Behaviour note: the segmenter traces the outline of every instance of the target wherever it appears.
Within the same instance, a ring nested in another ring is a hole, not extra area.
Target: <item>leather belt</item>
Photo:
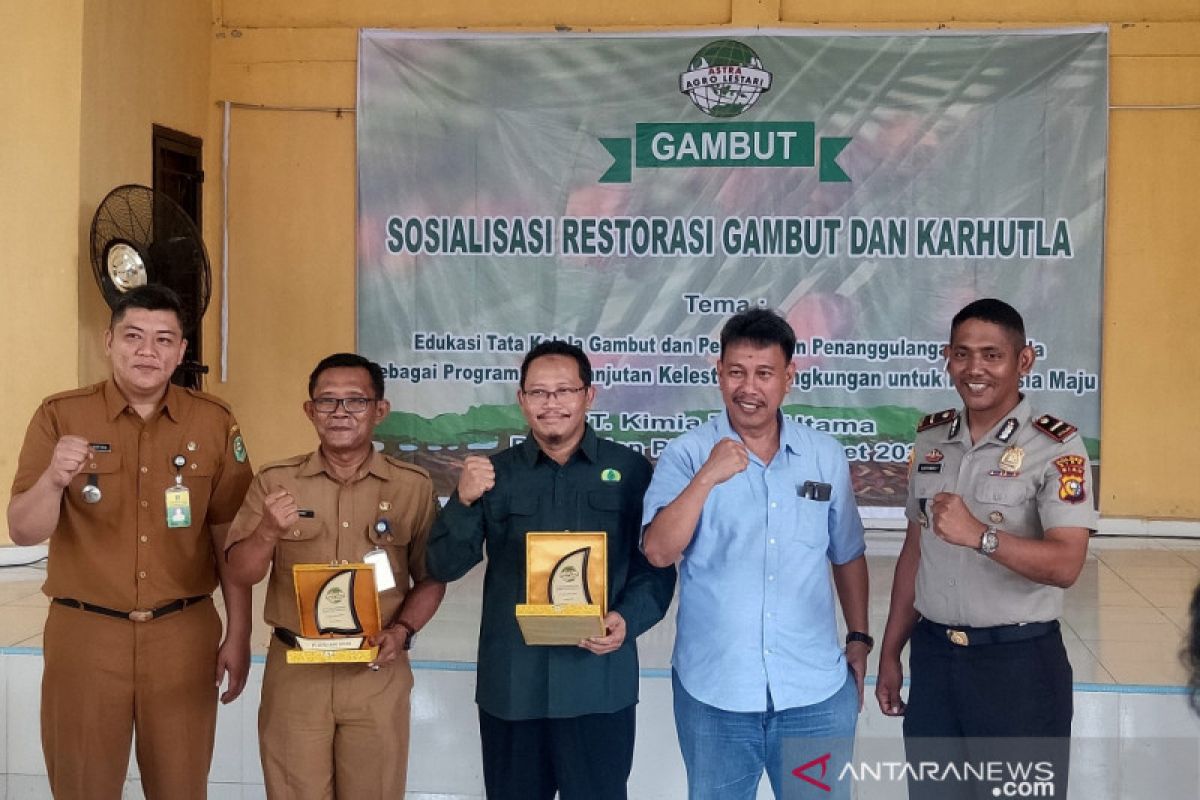
[[[918,624],[937,636],[956,646],[969,647],[1017,642],[1035,638],[1058,631],[1061,625],[1056,621],[1016,624],[982,628],[947,626],[921,617]]]
[[[296,634],[285,628],[277,627],[273,629],[274,636],[285,645],[294,649],[298,647]]]
[[[127,619],[134,622],[147,622],[176,612],[210,597],[210,595],[200,595],[172,601],[155,609],[137,609],[125,612],[69,598],[54,598],[53,602],[62,605],[119,619]]]

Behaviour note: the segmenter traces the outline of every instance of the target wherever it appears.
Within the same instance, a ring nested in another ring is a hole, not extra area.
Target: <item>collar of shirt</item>
[[[597,437],[590,425],[585,425],[584,434],[576,450],[572,455],[572,459],[578,456],[585,457],[589,462],[596,463],[597,459]],[[530,431],[526,435],[525,439],[519,446],[521,456],[526,466],[532,467],[536,465],[540,457],[548,458],[543,452]]]
[[[794,455],[804,452],[803,432],[799,427],[786,425],[781,412],[777,412],[777,420],[779,427],[779,445],[780,451],[788,452]],[[728,417],[728,412],[724,411],[716,419],[716,437],[713,444],[723,438],[731,438],[739,442],[745,443],[738,433],[733,429]],[[761,464],[761,460],[751,452],[750,457],[755,462]]]
[[[319,448],[310,454],[297,472],[297,477],[312,477],[323,473],[332,480],[338,480],[333,471],[329,467]],[[364,464],[356,473],[352,482],[356,482],[365,478],[368,474],[386,480],[388,476],[386,470],[386,463],[383,455],[374,449]]]
[[[1015,442],[1019,434],[1028,424],[1032,416],[1029,398],[1023,395],[1018,404],[1006,414],[976,443],[972,443],[965,408],[959,412],[957,419],[961,421],[956,425],[952,423],[944,428],[940,435],[941,441],[948,443],[959,443],[967,450],[989,444],[1011,444]],[[1016,420],[1016,425],[1007,437],[1001,438],[1001,432],[1010,420]]]
[[[111,377],[105,383],[103,388],[107,417],[109,421],[113,421],[131,405]],[[168,384],[160,409],[175,422],[179,422],[182,417],[184,405],[188,400],[186,392],[173,384]]]

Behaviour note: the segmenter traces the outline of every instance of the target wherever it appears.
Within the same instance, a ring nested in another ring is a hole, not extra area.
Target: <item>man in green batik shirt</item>
[[[627,447],[598,438],[585,419],[595,395],[590,364],[580,347],[551,340],[534,347],[524,359],[517,398],[531,431],[525,441],[490,458],[467,457],[458,485],[431,532],[426,564],[434,580],[451,581],[462,577],[487,554],[478,660],[477,692],[486,794],[490,800],[551,800],[557,791],[563,800],[624,798],[632,762],[638,682],[636,638],[664,617],[674,592],[675,567],[653,568],[638,549],[642,500],[652,472],[645,458]],[[524,643],[514,608],[525,601],[526,532],[567,530],[607,532],[607,633],[568,646],[529,646]]]

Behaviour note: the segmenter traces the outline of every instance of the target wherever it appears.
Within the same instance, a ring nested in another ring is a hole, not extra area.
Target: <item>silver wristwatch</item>
[[[998,535],[998,529],[994,526],[988,526],[982,534],[978,551],[986,556],[990,556],[997,550],[999,542]]]

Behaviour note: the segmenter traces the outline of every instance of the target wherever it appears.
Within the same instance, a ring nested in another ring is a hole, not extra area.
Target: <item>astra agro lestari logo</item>
[[[851,182],[851,178],[835,160],[852,139],[848,137],[816,136],[816,122],[785,120],[752,121],[738,118],[754,107],[773,84],[774,76],[753,48],[739,40],[723,39],[708,43],[695,52],[681,74],[677,73],[677,87],[703,115],[719,122],[636,122],[634,137],[599,138],[601,144],[613,158],[613,163],[599,179],[600,183],[630,183],[633,178],[633,168],[688,168],[747,167],[817,168],[820,182]]]
[[[734,40],[718,40],[704,46],[694,55],[685,72],[680,75],[680,91],[688,95],[697,108],[710,116],[721,118],[736,117],[752,107],[771,86],[772,74],[764,68],[758,56],[749,46]]]

